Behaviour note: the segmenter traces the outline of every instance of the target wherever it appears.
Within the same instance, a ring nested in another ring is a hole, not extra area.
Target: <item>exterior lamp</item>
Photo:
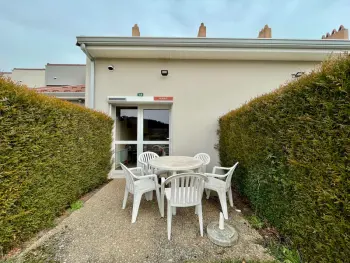
[[[161,75],[163,76],[167,76],[168,74],[168,70],[161,70]]]

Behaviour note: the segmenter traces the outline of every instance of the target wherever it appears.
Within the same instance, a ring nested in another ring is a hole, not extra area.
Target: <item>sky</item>
[[[0,0],[0,71],[9,71],[15,67],[44,68],[47,63],[85,63],[85,54],[75,45],[77,36],[131,36],[131,28],[136,22],[140,28],[141,36],[172,37],[196,37],[200,23],[204,22],[207,28],[207,37],[250,38],[255,38],[266,23],[272,28],[272,38],[279,38],[320,39],[324,34],[338,28],[341,24],[350,29],[350,0],[97,0],[57,0]]]

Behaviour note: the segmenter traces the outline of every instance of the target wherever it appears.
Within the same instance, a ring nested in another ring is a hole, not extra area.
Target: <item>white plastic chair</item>
[[[150,165],[149,166],[149,161],[156,158],[159,158],[159,155],[153,152],[147,151],[142,153],[141,153],[138,158],[138,160],[141,164],[144,172],[146,174],[152,174],[152,169]],[[153,174],[160,175],[168,172],[165,171],[159,170],[158,170],[154,170]]]
[[[206,153],[199,153],[197,154],[193,157],[200,160],[204,163],[203,164],[200,170],[202,173],[206,173],[206,164],[207,166],[210,162],[210,156]]]
[[[150,200],[154,189],[156,192],[157,200],[159,209],[161,214],[162,214],[160,203],[159,186],[157,178],[157,175],[143,175],[143,170],[141,167],[131,168],[127,168],[124,164],[120,163],[121,166],[124,172],[126,180],[126,184],[122,209],[125,209],[128,196],[129,192],[134,195],[133,203],[132,218],[132,222],[133,224],[136,220],[141,200],[143,194],[146,193],[146,197]],[[132,171],[139,171],[141,174],[141,176],[136,176]]]
[[[199,153],[195,155],[194,158],[197,159],[201,160],[203,163],[203,165],[199,168],[199,172],[201,173],[205,173],[206,171],[206,164],[207,166],[210,162],[210,156],[208,154],[204,153]],[[195,171],[191,170],[186,170],[182,171],[179,171],[179,173],[192,173]]]
[[[171,176],[168,179],[162,178],[161,191],[161,214],[164,218],[164,195],[167,199],[167,224],[168,238],[170,241],[171,235],[171,229],[172,215],[176,215],[176,207],[186,207],[195,206],[195,211],[199,218],[200,230],[201,237],[203,234],[202,204],[201,202],[204,189],[204,185],[205,181],[209,181],[207,177],[201,174],[191,173],[184,173]],[[170,188],[165,188],[166,184],[170,184]]]
[[[207,198],[208,200],[210,196],[210,191],[212,190],[217,192],[219,197],[222,209],[223,214],[225,219],[228,219],[227,201],[226,197],[226,193],[228,193],[229,198],[230,206],[233,207],[233,203],[231,183],[232,175],[238,164],[238,162],[236,162],[234,166],[226,168],[227,167],[219,167],[215,166],[212,173],[205,173],[206,176],[208,176],[208,182],[205,183],[205,187]],[[223,174],[217,174],[216,172],[217,170],[221,170],[228,171],[227,173]]]

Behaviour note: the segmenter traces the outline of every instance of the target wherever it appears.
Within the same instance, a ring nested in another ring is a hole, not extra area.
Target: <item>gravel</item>
[[[155,196],[152,201],[147,201],[143,198],[140,207],[136,223],[131,224],[132,202],[132,196],[129,195],[126,210],[121,210],[125,184],[124,179],[115,179],[105,186],[88,200],[81,209],[74,212],[68,217],[61,221],[58,226],[47,233],[26,250],[25,254],[44,246],[50,246],[54,249],[53,257],[56,262],[74,263],[87,262],[101,263],[114,262],[182,262],[186,261],[195,262],[210,262],[223,259],[268,260],[273,259],[260,244],[262,238],[234,208],[229,207],[229,218],[226,222],[235,227],[239,234],[238,244],[228,248],[219,247],[209,241],[206,232],[202,238],[199,233],[198,217],[194,214],[194,208],[187,208],[177,209],[177,214],[172,219],[172,240],[167,240],[166,217],[161,219]],[[212,197],[208,200],[203,199],[203,213],[204,231],[210,222],[219,220],[220,205],[217,197]]]

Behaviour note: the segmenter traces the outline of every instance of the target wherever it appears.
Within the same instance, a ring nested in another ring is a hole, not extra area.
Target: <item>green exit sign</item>
[[[142,97],[143,97],[144,94],[142,93],[137,93],[137,96]]]

